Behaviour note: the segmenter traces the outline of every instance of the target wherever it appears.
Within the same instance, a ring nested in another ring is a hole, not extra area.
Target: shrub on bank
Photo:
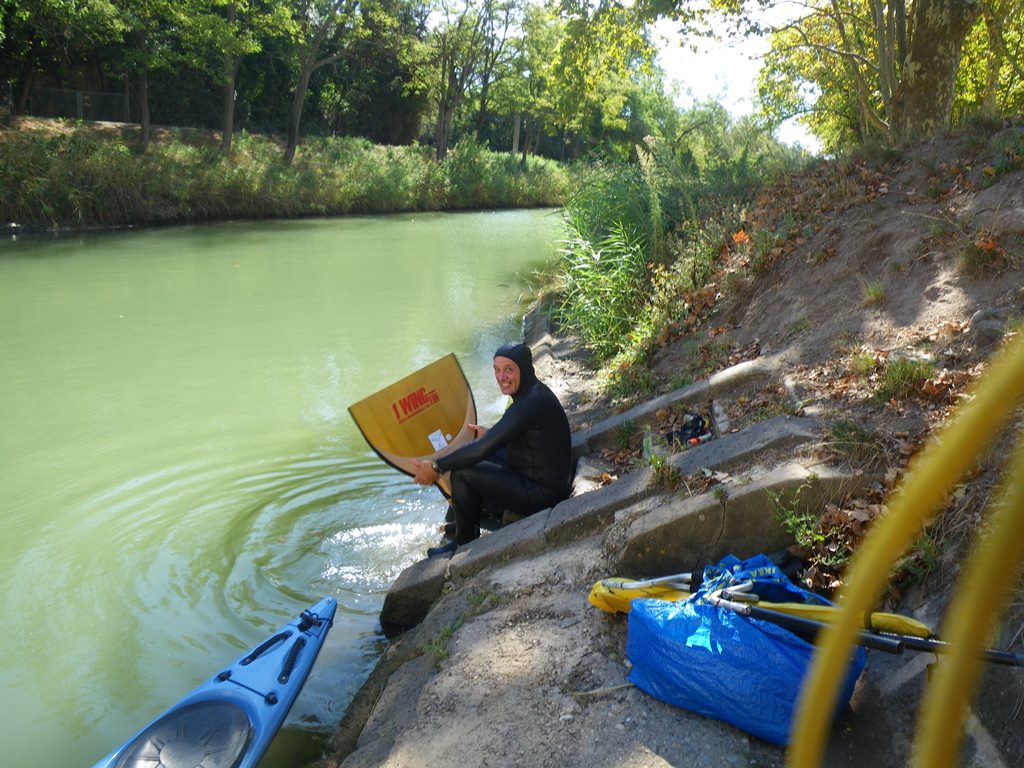
[[[86,124],[57,122],[49,127],[0,130],[0,220],[30,226],[65,227],[163,224],[176,222],[496,207],[534,207],[560,205],[568,184],[568,171],[556,163],[537,158],[521,159],[490,151],[471,142],[461,142],[445,163],[436,162],[430,147],[378,146],[359,138],[315,138],[302,145],[292,165],[282,164],[282,149],[269,138],[242,134],[234,140],[231,154],[224,157],[208,134],[184,130],[163,131],[144,156],[136,155],[131,131],[101,130]]]

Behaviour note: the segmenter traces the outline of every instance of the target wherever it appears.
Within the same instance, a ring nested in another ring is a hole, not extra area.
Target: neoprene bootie
[[[437,547],[427,548],[427,557],[434,557],[449,554],[454,554],[457,548],[457,543],[453,540],[445,544]]]

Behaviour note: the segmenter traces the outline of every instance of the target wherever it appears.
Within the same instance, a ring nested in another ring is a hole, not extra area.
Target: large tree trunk
[[[945,133],[950,127],[955,79],[965,36],[980,13],[980,4],[967,0],[918,0],[914,8],[913,31],[907,58],[902,70],[903,76],[894,106],[894,137],[899,144],[906,144]]]
[[[522,120],[522,115],[518,111],[513,118],[513,135],[511,153],[513,156],[519,153],[520,132],[520,128]]]
[[[305,97],[313,69],[303,65],[293,100],[289,124],[288,139],[284,159],[285,165],[290,165],[294,158],[299,138],[299,132],[301,117]]]
[[[989,49],[986,59],[986,90],[983,98],[982,109],[983,113],[989,116],[998,116],[998,96],[999,77],[1003,64],[1003,48],[1000,43],[1002,39],[1002,22],[989,13],[985,13],[985,22],[989,40]]]
[[[439,105],[436,141],[436,160],[441,161],[446,159],[449,147],[454,113],[455,110],[453,106],[446,104]]]

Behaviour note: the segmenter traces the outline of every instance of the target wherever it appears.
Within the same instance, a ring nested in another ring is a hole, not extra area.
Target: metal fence
[[[129,101],[126,94],[39,87],[31,89],[28,112],[34,116],[45,117],[72,118],[94,121],[130,122]]]

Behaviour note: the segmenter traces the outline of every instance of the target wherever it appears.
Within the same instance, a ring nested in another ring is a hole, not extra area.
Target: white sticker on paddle
[[[443,433],[440,429],[428,435],[428,439],[433,447],[435,451],[439,451],[446,447],[448,443]]]

